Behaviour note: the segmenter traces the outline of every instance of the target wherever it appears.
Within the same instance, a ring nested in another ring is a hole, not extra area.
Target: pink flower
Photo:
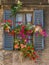
[[[25,48],[26,46],[27,45],[21,44],[20,43],[21,48]]]
[[[19,47],[17,43],[14,47],[16,49],[20,48]]]
[[[28,39],[24,39],[24,42],[27,43],[28,41]]]
[[[26,26],[22,25],[22,29],[26,28],[24,27]]]
[[[18,25],[21,25],[22,23],[23,22],[18,22]]]
[[[47,35],[46,31],[44,29],[41,33],[40,31],[40,34],[46,37]]]
[[[40,33],[36,32],[36,36],[40,35],[38,34]]]

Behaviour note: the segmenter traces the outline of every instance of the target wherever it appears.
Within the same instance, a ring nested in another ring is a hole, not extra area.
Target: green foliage
[[[19,1],[18,3],[11,6],[11,9],[12,15],[16,15],[16,14],[22,7],[22,2]]]

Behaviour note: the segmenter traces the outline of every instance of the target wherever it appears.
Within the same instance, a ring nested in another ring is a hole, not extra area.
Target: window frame
[[[26,14],[32,14],[32,18],[31,22],[33,25],[33,12],[19,12],[15,15],[20,14],[21,14],[25,16],[25,21],[26,23],[23,25],[27,24],[26,17]],[[32,40],[31,41],[33,45],[33,37],[32,35],[32,39],[28,39],[30,40],[28,41]],[[16,15],[15,17],[15,21],[16,23]],[[17,35],[15,35],[14,39],[15,39]],[[15,25],[17,23],[13,24]],[[15,27],[16,27],[17,26],[15,26]]]

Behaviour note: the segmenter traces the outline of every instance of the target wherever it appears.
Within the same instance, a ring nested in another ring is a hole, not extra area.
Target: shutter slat
[[[4,31],[4,47],[3,48],[4,48],[4,50],[13,50],[13,43],[14,43],[14,39],[13,36],[8,33]],[[13,21],[13,18],[12,17],[10,19],[11,11],[10,10],[6,10],[4,11],[4,19],[7,20],[9,19]],[[13,28],[13,24],[12,24],[12,28]],[[13,22],[12,22],[13,23]]]
[[[34,10],[34,24],[36,25],[40,24],[38,25],[42,25],[42,27],[44,27],[43,22],[43,10]],[[42,36],[38,36],[34,35],[34,45],[36,50],[40,50],[44,49],[44,37]]]

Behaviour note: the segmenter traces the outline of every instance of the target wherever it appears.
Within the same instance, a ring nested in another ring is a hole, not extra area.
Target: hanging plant
[[[18,0],[17,4],[12,5],[11,8],[12,15],[16,15],[16,14],[22,7],[22,2],[21,2]]]

